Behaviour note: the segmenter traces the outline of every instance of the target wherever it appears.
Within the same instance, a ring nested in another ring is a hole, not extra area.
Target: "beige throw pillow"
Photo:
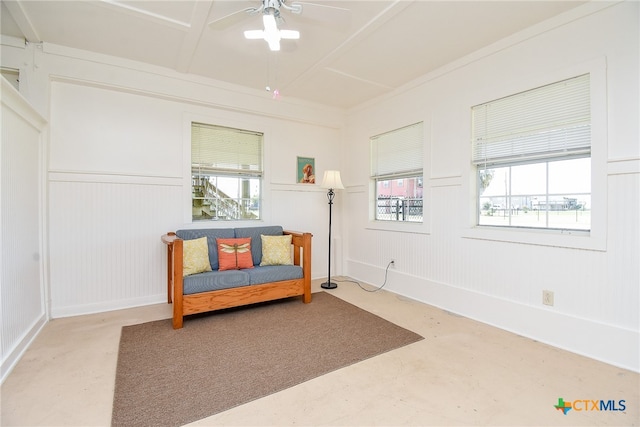
[[[183,277],[190,275],[208,271],[212,271],[209,260],[207,237],[203,237],[198,239],[184,240],[183,243]]]
[[[261,266],[274,265],[291,265],[293,264],[291,256],[291,246],[292,236],[290,235],[274,236],[261,235],[262,243],[262,259],[260,264]]]

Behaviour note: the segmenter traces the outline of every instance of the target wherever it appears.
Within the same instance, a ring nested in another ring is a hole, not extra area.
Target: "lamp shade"
[[[340,172],[335,170],[325,170],[321,187],[329,189],[345,189],[341,181]]]

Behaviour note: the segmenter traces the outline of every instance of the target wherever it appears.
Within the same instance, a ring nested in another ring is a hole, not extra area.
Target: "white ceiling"
[[[300,30],[301,40],[282,40],[282,51],[271,53],[263,40],[245,40],[242,32],[247,29],[262,29],[261,16],[237,11],[261,5],[261,0],[97,1],[64,1],[2,0],[1,33],[35,42],[47,42],[135,60],[261,90],[268,86],[279,91],[282,97],[293,97],[332,106],[348,108],[386,93],[428,72],[512,34],[585,3],[581,1],[503,1],[471,1],[377,0],[335,1],[319,0],[303,1],[303,14],[295,15],[281,8],[285,22],[280,28]]]

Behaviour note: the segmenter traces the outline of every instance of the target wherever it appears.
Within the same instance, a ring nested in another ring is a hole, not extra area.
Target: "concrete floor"
[[[384,291],[372,293],[365,292],[353,283],[341,282],[338,288],[329,292],[425,337],[422,341],[339,370],[291,388],[190,424],[199,426],[216,425],[486,425],[631,426],[640,425],[640,374],[612,366],[561,350]],[[171,317],[170,305],[163,304],[105,313],[53,320],[49,322],[2,385],[0,425],[5,426],[23,425],[44,426],[72,425],[83,426],[108,426],[110,422],[119,337],[122,326]],[[625,411],[604,411],[582,410],[582,404],[565,415],[554,408],[560,398],[567,401],[586,400],[625,400]],[[314,292],[321,291],[318,280],[313,283]]]

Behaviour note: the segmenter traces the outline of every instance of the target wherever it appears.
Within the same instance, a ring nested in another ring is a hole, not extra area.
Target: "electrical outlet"
[[[395,268],[396,264],[396,260],[393,258],[391,258],[390,263],[390,267]]]
[[[554,304],[554,293],[551,291],[547,290],[543,290],[543,292],[542,301],[544,305],[553,306]]]

